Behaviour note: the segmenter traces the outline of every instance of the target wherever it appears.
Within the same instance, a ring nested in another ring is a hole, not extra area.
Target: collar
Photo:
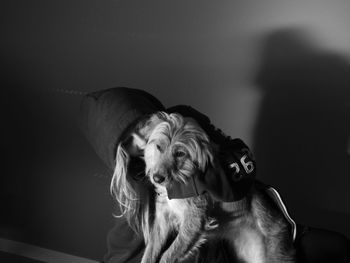
[[[220,206],[225,212],[236,213],[240,213],[244,211],[248,210],[249,206],[248,196],[243,198],[237,201],[231,202],[220,202]]]

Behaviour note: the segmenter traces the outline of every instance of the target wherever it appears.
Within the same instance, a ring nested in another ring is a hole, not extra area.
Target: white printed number
[[[250,158],[247,155],[243,155],[240,159],[240,161],[246,173],[249,174],[254,171],[254,165]],[[239,174],[240,170],[239,166],[236,162],[232,162],[234,163],[230,164],[230,168],[235,170],[234,174],[237,175]]]
[[[234,161],[231,165],[230,163],[230,168],[235,170],[234,175],[238,175],[240,171],[239,165],[235,162]]]
[[[247,174],[251,174],[249,173],[253,172],[254,168],[253,162],[249,159],[247,155],[244,155],[240,160],[240,161],[244,168]]]

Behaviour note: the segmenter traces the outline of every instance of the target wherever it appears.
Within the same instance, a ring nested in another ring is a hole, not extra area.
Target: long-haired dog
[[[210,164],[214,169],[220,165],[216,157],[217,146],[213,144],[198,123],[193,118],[185,118],[178,114],[170,114],[159,112],[140,122],[130,137],[118,145],[116,156],[116,166],[111,186],[129,223],[137,231],[143,234],[146,246],[141,263],[152,262],[177,262],[189,257],[204,243],[222,239],[232,248],[234,260],[238,262],[270,263],[295,262],[295,253],[288,224],[282,214],[272,203],[263,191],[253,187],[252,191],[244,200],[231,204],[216,202],[207,194],[184,199],[168,199],[166,187],[176,181],[184,183],[197,172],[204,172]],[[130,161],[134,155],[144,156],[145,174],[153,186],[152,190],[141,200],[137,193],[127,179],[127,173],[130,168]],[[231,205],[230,210],[225,205]]]

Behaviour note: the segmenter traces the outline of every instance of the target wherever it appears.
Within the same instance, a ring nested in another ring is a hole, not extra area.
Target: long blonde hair
[[[140,234],[144,229],[148,229],[149,205],[150,201],[149,201],[152,196],[152,190],[143,182],[134,182],[138,185],[137,189],[130,183],[129,179],[133,180],[130,176],[128,169],[131,158],[132,158],[126,149],[125,145],[132,133],[139,130],[146,125],[149,118],[149,116],[145,116],[143,119],[139,120],[133,129],[127,133],[129,137],[127,137],[118,144],[116,149],[115,166],[110,185],[110,192],[117,199],[121,213],[120,215],[115,215],[115,217],[125,217],[129,225],[136,233]]]

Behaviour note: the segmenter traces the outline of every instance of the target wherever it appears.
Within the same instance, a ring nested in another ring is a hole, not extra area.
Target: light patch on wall
[[[220,94],[216,100],[220,102],[229,101],[229,103],[218,103],[216,111],[217,113],[214,119],[212,117],[212,122],[223,130],[228,135],[234,138],[238,137],[242,139],[251,147],[253,147],[253,140],[255,124],[258,113],[258,110],[262,96],[260,91],[251,87],[241,87],[239,88],[231,89]]]
[[[350,34],[347,33],[350,25],[350,16],[347,14],[350,9],[350,2],[342,0],[326,1],[328,0],[302,0],[290,1],[268,0],[266,1],[241,1],[240,6],[235,3],[227,4],[225,9],[222,13],[221,24],[222,26],[220,30],[222,35],[234,35],[238,33],[260,34],[285,27],[296,27],[309,29],[315,31],[319,45],[324,47],[331,48],[344,52],[350,53]]]

